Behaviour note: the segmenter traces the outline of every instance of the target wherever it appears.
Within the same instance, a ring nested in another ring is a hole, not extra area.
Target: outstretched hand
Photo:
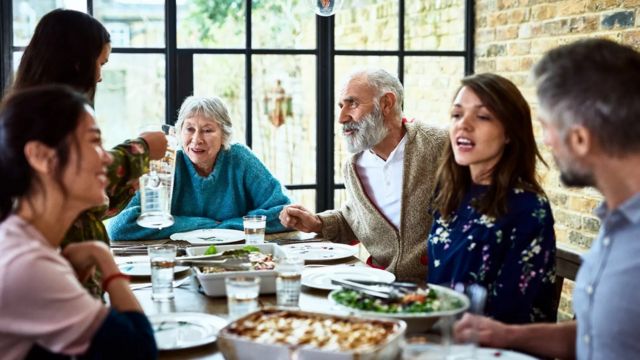
[[[502,323],[486,317],[466,313],[454,326],[454,337],[457,342],[462,342],[477,341],[480,345],[489,347],[502,348],[510,347],[508,339],[508,326]]]
[[[319,217],[302,206],[300,205],[290,205],[285,207],[284,207],[279,216],[282,225],[288,228],[292,228],[299,231],[320,233],[322,230],[322,222]]]

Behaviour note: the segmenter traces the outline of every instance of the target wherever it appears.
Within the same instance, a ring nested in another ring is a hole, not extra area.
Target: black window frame
[[[405,0],[398,0],[398,50],[336,50],[334,42],[334,17],[326,17],[316,16],[316,28],[317,36],[315,49],[278,49],[252,48],[251,28],[252,0],[245,0],[245,48],[177,48],[177,6],[175,0],[166,0],[165,5],[165,48],[114,47],[111,53],[134,54],[164,54],[166,66],[166,91],[165,114],[168,122],[174,123],[181,101],[193,93],[193,57],[197,54],[241,54],[245,56],[245,142],[250,148],[252,144],[252,86],[251,59],[253,55],[316,55],[316,75],[316,184],[286,184],[287,188],[293,190],[311,189],[316,191],[316,212],[334,208],[334,193],[336,189],[344,189],[344,184],[334,182],[334,140],[335,96],[333,92],[335,81],[335,56],[394,56],[398,58],[398,74],[400,81],[404,83],[404,72],[405,58],[409,56],[464,58],[464,71],[467,76],[474,72],[474,50],[475,8],[473,0],[465,0],[465,14],[464,49],[459,51],[429,51],[405,50],[404,41],[405,23]],[[0,49],[0,84],[6,85],[11,82],[13,53],[24,49],[13,45],[13,0],[0,1],[1,44]],[[93,15],[93,0],[87,0],[87,12]],[[3,96],[7,86],[2,86]]]

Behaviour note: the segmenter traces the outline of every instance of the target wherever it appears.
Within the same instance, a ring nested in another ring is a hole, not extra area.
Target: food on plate
[[[390,336],[397,331],[397,324],[393,322],[374,320],[360,320],[356,321],[327,315],[313,314],[278,310],[273,312],[267,311],[254,313],[231,324],[226,330],[229,333],[261,343],[274,344],[285,344],[289,346],[304,347],[311,347],[323,350],[340,351],[358,351],[376,347],[386,342]]]
[[[243,257],[247,256],[251,266],[249,270],[271,270],[275,269],[275,261],[272,254],[265,254],[260,251],[260,249],[254,246],[249,245],[239,249],[228,250],[221,253],[221,256]],[[205,266],[200,268],[203,273],[219,273],[227,271],[230,269],[219,266]]]
[[[204,255],[212,255],[217,253],[217,247],[216,249],[215,245],[211,245],[205,250]]]
[[[344,306],[358,310],[375,312],[396,314],[411,313],[426,313],[459,309],[464,306],[463,302],[459,299],[439,292],[433,289],[429,288],[406,293],[397,299],[382,299],[365,294],[356,290],[346,289],[342,289],[337,291],[332,294],[332,299],[337,303]]]
[[[225,251],[220,255],[225,256],[242,256],[247,255],[253,252],[260,252],[260,250],[257,246],[247,245],[240,249],[229,250]],[[217,254],[217,249],[215,245],[211,245],[205,250],[204,255],[210,255]]]

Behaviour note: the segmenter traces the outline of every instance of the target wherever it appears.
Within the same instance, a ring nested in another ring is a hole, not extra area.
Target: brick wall
[[[640,48],[640,0],[601,0],[595,1],[573,0],[481,0],[476,2],[476,72],[495,72],[512,80],[520,88],[531,105],[535,116],[537,106],[533,87],[528,79],[531,67],[548,49],[580,39],[594,37],[604,37]],[[559,241],[581,250],[587,250],[598,231],[599,222],[592,214],[593,209],[602,199],[594,189],[576,190],[566,188],[559,183],[558,174],[549,151],[540,143],[545,158],[550,165],[550,169],[540,169],[544,187],[552,202],[556,224],[556,234]],[[570,294],[574,285],[566,284],[561,305],[561,318],[570,317]],[[540,128],[536,127],[537,139],[541,142]]]

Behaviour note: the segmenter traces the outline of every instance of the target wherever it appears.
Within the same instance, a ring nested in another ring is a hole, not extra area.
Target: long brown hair
[[[57,83],[67,85],[85,94],[92,104],[96,89],[96,63],[105,45],[110,43],[110,36],[106,29],[98,20],[87,14],[75,10],[55,9],[44,16],[37,25],[34,34],[24,52],[17,71],[13,89],[18,90],[33,86]]]
[[[492,170],[491,183],[487,192],[472,203],[475,209],[483,214],[494,217],[503,216],[507,211],[507,200],[509,192],[515,187],[541,194],[545,194],[536,177],[536,157],[546,165],[539,152],[534,137],[530,109],[525,99],[515,85],[506,78],[490,73],[483,73],[463,78],[456,94],[464,87],[471,89],[487,108],[504,127],[506,137],[510,140],[505,146],[502,156]],[[458,165],[455,160],[451,143],[449,139],[442,157],[436,176],[439,192],[435,200],[435,206],[444,218],[448,218],[460,205],[472,182],[469,166]]]

